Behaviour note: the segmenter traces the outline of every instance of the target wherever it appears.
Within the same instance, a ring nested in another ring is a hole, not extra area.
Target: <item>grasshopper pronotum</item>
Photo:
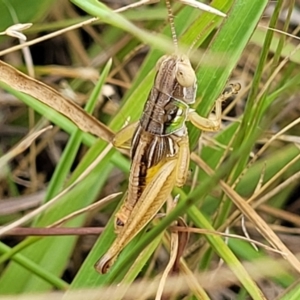
[[[149,223],[161,208],[170,194],[174,186],[183,186],[187,177],[190,155],[187,130],[185,122],[190,120],[197,128],[207,131],[216,131],[220,128],[221,118],[221,102],[230,95],[237,93],[240,88],[239,84],[232,86],[231,92],[224,94],[215,103],[216,118],[210,119],[201,117],[188,106],[195,102],[197,86],[196,76],[189,59],[186,55],[176,53],[171,55],[165,55],[158,61],[156,66],[157,72],[153,86],[146,102],[142,116],[139,122],[127,126],[117,133],[114,140],[114,146],[120,147],[131,139],[131,166],[128,190],[123,204],[115,218],[115,227],[117,236],[111,247],[95,265],[96,270],[105,274],[124,247]],[[175,45],[177,48],[177,42],[169,0],[166,2],[169,13],[169,19]]]

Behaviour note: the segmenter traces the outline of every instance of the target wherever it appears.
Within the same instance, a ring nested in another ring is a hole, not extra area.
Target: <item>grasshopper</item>
[[[189,107],[195,102],[197,87],[196,75],[188,56],[177,53],[160,57],[156,65],[157,72],[155,77],[153,86],[144,107],[143,113],[139,122],[128,125],[116,134],[113,143],[115,147],[122,147],[131,140],[131,165],[128,190],[123,204],[115,216],[115,229],[117,236],[111,247],[95,265],[96,270],[101,273],[106,273],[126,245],[154,218],[165,202],[175,185],[179,187],[183,186],[187,178],[190,156],[188,133],[185,123],[189,121],[198,128],[205,131],[216,131],[220,129],[222,111],[221,104],[226,98],[238,92],[240,85],[233,85],[230,92],[221,95],[215,104],[215,118],[203,118]],[[169,14],[169,20],[176,48],[177,43],[170,3],[166,1]]]

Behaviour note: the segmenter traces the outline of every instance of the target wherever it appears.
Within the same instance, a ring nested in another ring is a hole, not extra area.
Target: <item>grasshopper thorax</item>
[[[168,135],[184,130],[189,109],[189,105],[195,102],[196,91],[197,87],[195,73],[187,56],[183,55],[174,54],[172,55],[165,55],[157,62],[157,73],[155,78],[153,87],[146,102],[143,115],[141,121],[141,126],[150,133],[162,136]]]

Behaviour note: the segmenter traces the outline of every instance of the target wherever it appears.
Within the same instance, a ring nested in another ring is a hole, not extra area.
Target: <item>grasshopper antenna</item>
[[[224,18],[226,17],[226,14],[208,5],[198,2],[197,2],[194,0],[179,0],[183,3],[191,6],[204,11],[211,13]],[[193,49],[197,43],[200,39],[203,33],[201,31],[194,40],[190,46],[188,50],[187,55],[190,56],[190,54]],[[208,26],[210,26],[209,24]]]
[[[198,41],[199,41],[202,35],[202,33],[199,33],[192,43],[191,44],[187,52],[187,55],[189,58],[190,54]]]
[[[169,0],[166,0],[166,5],[168,13],[168,21],[169,19],[170,26],[172,37],[176,52],[178,52],[178,41],[175,28],[174,21],[174,14],[173,16],[171,5]]]

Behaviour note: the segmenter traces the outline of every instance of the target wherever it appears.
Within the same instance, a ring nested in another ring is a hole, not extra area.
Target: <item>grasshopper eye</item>
[[[183,62],[179,62],[177,67],[176,74],[176,78],[179,84],[184,87],[189,87],[194,85],[196,78],[195,73],[193,69],[190,64],[187,64]]]

